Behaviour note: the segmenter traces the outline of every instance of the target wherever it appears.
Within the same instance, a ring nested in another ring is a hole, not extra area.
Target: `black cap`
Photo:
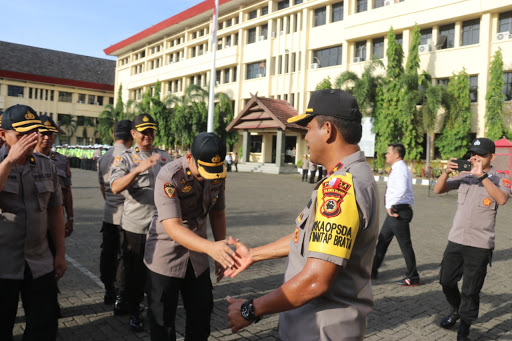
[[[491,140],[487,138],[478,138],[473,141],[470,149],[469,150],[470,152],[474,152],[481,155],[485,155],[489,153],[495,153],[495,143]]]
[[[42,126],[43,127],[39,128],[39,132],[46,132],[59,133],[61,132],[60,128],[56,125],[52,118],[46,115],[41,115],[40,117]]]
[[[339,89],[325,89],[323,90],[318,90],[312,93],[308,106],[305,113],[288,119],[288,123],[295,123],[304,126],[306,126],[315,115],[325,115],[352,121],[361,122],[362,114],[360,113],[356,99],[351,94]]]
[[[226,177],[226,169],[224,163],[226,152],[226,145],[216,134],[204,132],[196,136],[191,147],[191,153],[197,164],[199,173],[203,178],[211,180],[212,179],[221,179]]]
[[[128,120],[121,120],[115,125],[114,134],[123,133],[131,134],[130,133],[130,132],[132,128],[132,121]]]
[[[132,124],[132,129],[136,130],[140,132],[141,132],[147,129],[152,129],[156,130],[156,123],[152,116],[148,114],[140,114],[133,119]]]
[[[38,115],[31,107],[25,105],[21,105],[17,104],[6,109],[2,116],[1,123],[1,128],[5,130],[13,130],[21,133],[30,131],[42,127],[41,122]]]

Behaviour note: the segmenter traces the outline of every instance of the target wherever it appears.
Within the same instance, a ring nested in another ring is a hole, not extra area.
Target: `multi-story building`
[[[505,64],[505,90],[507,111],[512,108],[512,2],[508,0],[312,0],[220,0],[215,81],[217,91],[226,92],[235,102],[235,111],[240,112],[256,93],[261,96],[288,101],[299,113],[304,111],[311,93],[322,79],[329,76],[333,81],[341,72],[349,70],[360,73],[372,55],[386,62],[387,32],[392,26],[407,57],[414,25],[421,27],[421,42],[419,48],[420,68],[429,72],[437,83],[446,82],[451,75],[465,69],[470,76],[472,109],[474,113],[472,128],[480,137],[484,135],[485,98],[489,76],[489,65],[495,51],[501,47]],[[210,80],[212,41],[212,1],[206,1],[105,49],[106,54],[117,57],[116,88],[123,84],[123,98],[136,100],[158,80],[162,82],[164,93],[181,94],[189,84],[197,84],[207,88]],[[303,149],[302,134],[297,141],[298,156]],[[263,129],[250,134],[266,134]]]
[[[3,110],[15,104],[23,104],[32,107],[37,113],[51,116],[67,134],[59,137],[60,143],[77,144],[93,144],[99,141],[95,130],[96,120],[106,104],[114,104],[115,61],[23,45],[0,41],[0,109]]]

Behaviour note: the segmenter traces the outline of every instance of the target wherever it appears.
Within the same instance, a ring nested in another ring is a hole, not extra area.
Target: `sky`
[[[195,5],[205,0],[93,0],[80,1],[72,0],[0,0],[0,40],[15,43],[56,50],[89,56],[110,59],[116,59],[105,54],[104,49],[123,40]]]

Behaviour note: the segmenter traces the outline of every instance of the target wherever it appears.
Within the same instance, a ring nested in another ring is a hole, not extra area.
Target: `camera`
[[[457,164],[458,168],[457,170],[460,171],[470,171],[472,167],[472,163],[470,161],[458,159],[457,160],[453,160],[453,162]]]

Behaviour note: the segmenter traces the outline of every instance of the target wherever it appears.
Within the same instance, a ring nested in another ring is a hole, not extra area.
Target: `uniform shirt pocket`
[[[463,205],[466,199],[467,194],[469,190],[469,187],[467,186],[462,186],[457,189],[458,194],[458,203]]]
[[[481,208],[495,210],[497,205],[495,200],[493,199],[488,195],[479,195],[478,198],[478,206]]]
[[[142,188],[146,187],[150,187],[151,184],[150,180],[149,175],[150,174],[148,170],[146,170],[138,175],[136,180],[133,185],[135,187]]]
[[[40,209],[41,211],[45,211],[47,209],[50,199],[51,193],[55,191],[54,185],[52,181],[36,181],[35,183],[37,191],[37,195]]]

